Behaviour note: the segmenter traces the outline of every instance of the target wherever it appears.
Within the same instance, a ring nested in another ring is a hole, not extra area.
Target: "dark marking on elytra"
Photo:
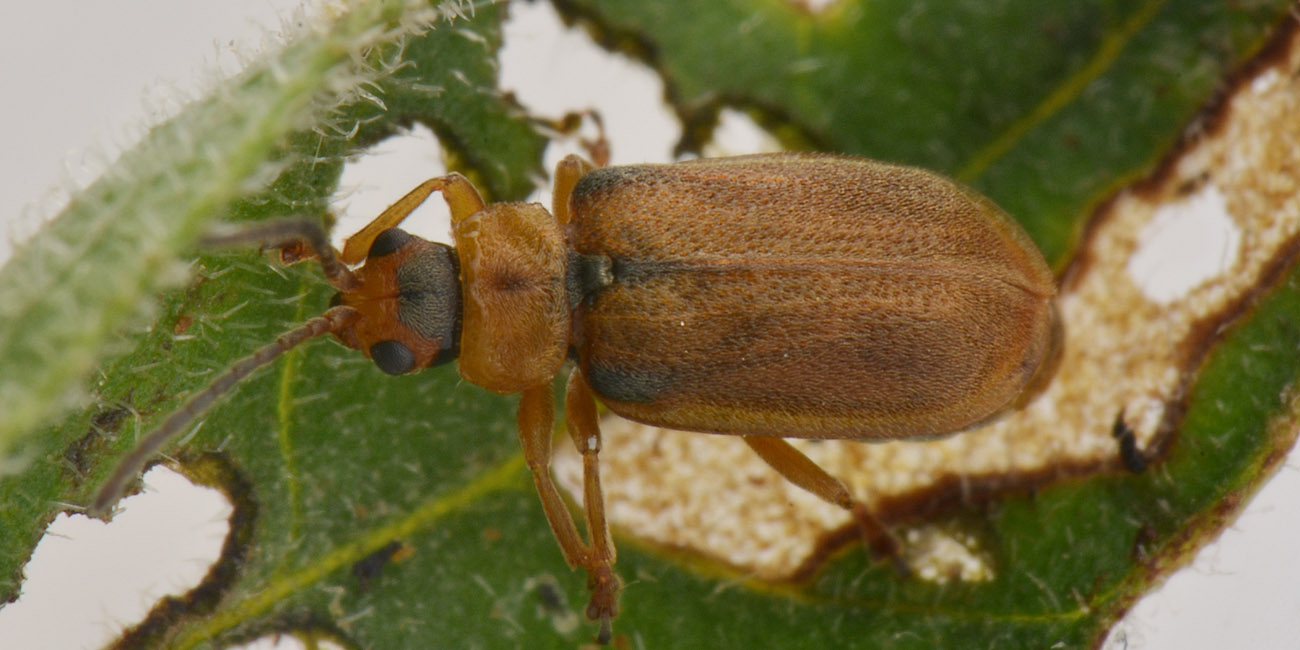
[[[585,377],[596,394],[612,400],[633,403],[653,403],[673,390],[675,378],[665,373],[656,373],[645,368],[612,367],[593,364],[584,370]]]

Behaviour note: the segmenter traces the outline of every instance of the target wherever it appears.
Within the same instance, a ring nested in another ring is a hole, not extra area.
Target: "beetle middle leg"
[[[571,154],[562,159],[556,166],[554,174],[554,183],[552,213],[559,224],[564,225],[569,223],[572,219],[568,203],[574,187],[580,179],[597,167],[591,162],[586,160],[579,156]]]
[[[588,586],[591,593],[591,600],[586,613],[589,619],[602,621],[601,639],[609,637],[608,623],[618,615],[618,595],[622,585],[611,567],[616,562],[616,551],[611,539],[605,512],[605,503],[600,481],[598,455],[601,448],[601,438],[594,397],[580,370],[575,369],[570,376],[566,391],[565,411],[566,427],[577,449],[583,458],[584,502],[590,546],[590,566],[585,567],[589,574]]]
[[[853,498],[842,482],[832,476],[784,439],[765,436],[743,436],[744,441],[769,465],[790,482],[828,502],[848,510],[852,515],[867,546],[874,555],[892,561],[902,572],[906,573],[906,566],[902,563],[899,544],[883,525],[865,505]]]
[[[600,622],[599,642],[606,643],[611,635],[611,621],[618,615],[618,596],[621,584],[612,567],[616,553],[610,539],[604,511],[604,502],[598,474],[599,429],[596,421],[594,399],[577,371],[570,378],[566,402],[566,420],[571,434],[584,459],[584,501],[590,544],[584,542],[550,474],[552,436],[554,420],[553,389],[549,383],[525,390],[522,395],[518,415],[519,431],[526,462],[532,474],[549,524],[570,567],[582,567],[588,574],[588,587],[591,595],[586,614],[589,619]]]

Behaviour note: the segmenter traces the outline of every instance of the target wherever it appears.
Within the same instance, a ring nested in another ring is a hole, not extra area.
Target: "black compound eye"
[[[374,258],[384,256],[393,253],[402,247],[414,237],[399,228],[390,228],[379,233],[373,241],[367,255],[368,258]]]
[[[461,291],[457,253],[452,247],[440,243],[424,242],[424,246],[415,249],[397,269],[399,296],[398,320],[424,340],[435,345],[434,358],[421,367],[430,367],[447,363],[459,357],[459,342],[462,323]]]
[[[391,375],[400,375],[412,371],[415,363],[415,354],[405,345],[395,340],[389,340],[374,344],[370,349],[370,356],[380,370]]]

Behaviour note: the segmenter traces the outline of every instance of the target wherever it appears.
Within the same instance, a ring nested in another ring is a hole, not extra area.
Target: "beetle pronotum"
[[[459,173],[430,179],[392,205],[335,253],[316,223],[281,221],[240,233],[225,243],[259,241],[311,248],[338,293],[329,310],[235,365],[168,418],[124,460],[96,498],[94,512],[109,509],[148,459],[218,398],[250,373],[305,340],[328,332],[373,360],[384,373],[403,374],[457,359],[463,378],[498,393],[521,393],[518,424],[522,447],[549,522],[567,562],[588,572],[591,597],[586,613],[607,641],[620,590],[598,472],[600,437],[595,400],[624,417],[670,428],[739,436],[786,479],[852,512],[869,547],[895,557],[893,537],[847,489],[783,438],[881,440],[940,436],[975,426],[1025,401],[1050,373],[1057,334],[1053,276],[1037,249],[1014,221],[984,197],[936,173],[857,158],[815,154],[775,154],[652,165],[597,168],[573,155],[556,167],[553,213],[534,203],[484,204],[475,188]],[[573,359],[565,398],[566,427],[583,459],[587,541],[583,539],[550,475],[554,378]],[[451,207],[454,248],[408,234],[395,227],[436,190]]]

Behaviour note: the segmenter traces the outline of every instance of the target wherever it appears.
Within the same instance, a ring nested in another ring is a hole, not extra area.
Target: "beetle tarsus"
[[[891,562],[900,576],[905,577],[910,575],[910,569],[902,557],[901,545],[895,536],[891,534],[867,507],[860,502],[855,502],[850,510],[853,517],[858,526],[860,536],[870,555],[874,558]]]
[[[608,564],[602,564],[588,569],[588,588],[591,595],[586,612],[587,619],[599,622],[597,642],[603,645],[608,644],[612,636],[612,620],[618,617],[618,600],[621,589],[621,581]]]

